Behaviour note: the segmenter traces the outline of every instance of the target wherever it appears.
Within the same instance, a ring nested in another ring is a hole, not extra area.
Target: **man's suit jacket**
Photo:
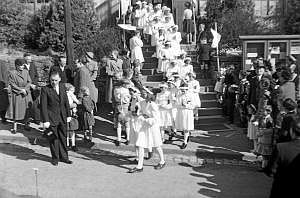
[[[67,117],[70,117],[70,108],[65,88],[62,83],[59,86],[59,96],[54,89],[51,85],[47,85],[47,86],[42,88],[41,95],[41,116],[42,122],[50,122],[51,127],[52,126],[57,126],[61,121],[66,124],[67,120]]]
[[[300,140],[293,140],[293,141],[281,143],[278,143],[274,151],[267,170],[268,172],[272,171],[274,174],[274,180],[271,191],[270,198],[295,197],[295,194],[299,194],[299,183],[297,182],[300,176],[300,168],[299,170],[300,162]]]
[[[30,63],[29,72],[30,77],[32,81],[32,84],[37,85],[38,81],[38,73],[36,65],[34,63]]]
[[[257,108],[258,104],[260,89],[259,84],[260,82],[258,76],[254,76],[254,78],[253,76],[250,82],[249,94],[248,99],[248,104],[252,104],[256,106]]]

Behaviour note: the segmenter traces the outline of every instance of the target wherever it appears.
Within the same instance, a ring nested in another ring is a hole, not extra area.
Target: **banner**
[[[221,36],[218,32],[211,28],[211,32],[213,36],[213,39],[211,47],[213,48],[217,48],[219,43],[221,39]]]

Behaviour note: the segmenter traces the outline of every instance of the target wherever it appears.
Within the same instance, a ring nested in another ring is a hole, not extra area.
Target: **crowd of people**
[[[242,127],[247,127],[247,137],[252,141],[254,146],[252,152],[256,155],[262,157],[261,171],[275,175],[275,185],[279,184],[277,179],[282,179],[288,168],[300,153],[298,139],[299,139],[300,109],[299,75],[297,69],[297,61],[294,56],[289,56],[287,62],[278,63],[274,72],[270,63],[259,58],[254,62],[251,68],[247,71],[237,71],[234,66],[230,66],[221,72],[216,83],[215,90],[218,94],[218,100],[223,106],[224,114],[228,116],[230,123],[234,123],[234,113],[238,111],[239,123]],[[279,192],[276,185],[276,190],[271,195],[277,197],[275,192]],[[284,184],[285,188],[288,185]]]

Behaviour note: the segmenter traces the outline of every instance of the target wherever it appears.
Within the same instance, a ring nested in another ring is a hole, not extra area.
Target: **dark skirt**
[[[184,19],[183,24],[183,32],[186,33],[193,33],[195,32],[193,20],[191,19]]]

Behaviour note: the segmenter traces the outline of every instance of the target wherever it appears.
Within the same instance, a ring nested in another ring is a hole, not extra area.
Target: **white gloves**
[[[46,122],[44,123],[43,124],[44,129],[45,128],[49,128],[50,126],[50,122]]]
[[[72,117],[67,117],[67,122],[71,122]]]

